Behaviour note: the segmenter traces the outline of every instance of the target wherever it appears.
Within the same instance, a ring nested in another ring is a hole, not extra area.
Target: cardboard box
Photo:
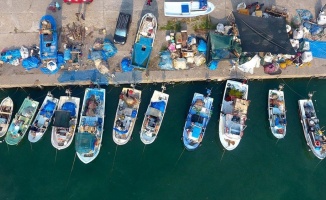
[[[251,13],[249,13],[249,9],[240,9],[237,11],[241,14],[248,15]]]

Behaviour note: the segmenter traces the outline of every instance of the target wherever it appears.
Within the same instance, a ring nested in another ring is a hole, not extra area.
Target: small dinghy
[[[245,123],[247,118],[247,112],[250,102],[247,98],[248,96],[248,85],[245,83],[231,80],[227,80],[222,101],[219,124],[219,135],[220,141],[223,146],[226,150],[232,150],[236,148],[239,144],[244,133],[244,130],[246,127]]]
[[[12,121],[6,135],[5,140],[8,145],[16,145],[22,140],[26,133],[36,113],[39,103],[40,102],[35,101],[28,97],[26,98],[25,98],[19,110],[15,115],[15,117]]]
[[[40,140],[48,128],[55,111],[58,104],[58,98],[54,98],[50,91],[48,93],[43,102],[40,109],[33,122],[30,128],[30,130],[28,136],[28,140],[33,143],[34,143]]]
[[[206,131],[207,126],[212,114],[213,100],[214,100],[211,96],[210,98],[211,92],[211,90],[207,89],[207,94],[205,97],[203,94],[197,93],[194,94],[190,108],[188,113],[183,131],[183,135],[182,139],[185,147],[188,150],[194,150],[198,148],[201,144]]]
[[[319,120],[317,117],[316,112],[312,99],[313,93],[308,93],[309,99],[302,99],[298,101],[300,114],[301,122],[303,129],[303,131],[307,144],[315,156],[320,159],[324,159],[326,156],[326,137],[323,130],[322,129],[319,124]]]
[[[134,88],[123,88],[121,93],[119,97],[119,101],[114,122],[113,131],[113,140],[116,144],[120,145],[124,145],[125,144],[130,140],[136,120],[140,103],[141,95],[141,91]]]
[[[215,8],[214,4],[205,0],[165,0],[164,3],[164,15],[170,17],[195,17],[203,15],[206,15],[212,12]]]
[[[143,70],[147,69],[150,58],[152,51],[157,29],[157,20],[153,13],[146,13],[142,18],[137,33],[133,49],[132,56],[131,65],[136,68],[142,70]]]
[[[96,158],[100,151],[103,133],[104,120],[105,110],[105,100],[106,90],[101,88],[86,88],[82,106],[82,107],[79,125],[78,128],[78,132],[76,133],[75,146],[76,152],[78,157],[82,162],[86,164],[91,162]]]
[[[149,144],[153,143],[156,138],[162,123],[166,109],[168,101],[169,95],[165,93],[163,88],[163,92],[157,91],[155,90],[153,94],[147,109],[142,125],[140,136],[141,141],[145,144]]]
[[[283,87],[283,85],[279,85],[279,90],[269,90],[268,99],[268,111],[270,128],[273,135],[278,139],[284,138],[286,134],[286,127],[287,123],[286,118],[286,112],[285,103],[284,92],[282,91]]]
[[[14,104],[13,103],[12,99],[9,97],[5,97],[7,98],[3,99],[0,105],[0,137],[3,137],[6,133],[9,127],[10,121],[12,117],[13,109]]]
[[[60,96],[60,97],[57,110],[55,111],[52,128],[51,138],[51,142],[54,148],[61,150],[67,148],[71,143],[73,139],[75,132],[76,129],[79,112],[79,110],[80,98],[76,97],[71,97],[71,91],[67,90],[66,91],[66,92],[68,96]]]

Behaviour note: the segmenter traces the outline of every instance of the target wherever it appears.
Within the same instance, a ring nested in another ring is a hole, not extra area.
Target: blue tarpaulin
[[[131,64],[131,59],[127,58],[123,58],[121,62],[121,68],[123,72],[129,72],[133,70],[134,68]]]
[[[47,100],[47,103],[46,104],[40,112],[41,115],[44,115],[49,118],[53,115],[55,108],[56,104],[54,102]]]
[[[162,112],[162,114],[165,110],[166,105],[165,101],[159,101],[157,102],[151,102],[150,107],[154,108]]]
[[[1,51],[1,55],[0,60],[4,62],[4,63],[8,63],[13,64],[17,61],[15,60],[20,60],[22,58],[21,55],[20,49],[12,49],[14,50],[9,50],[2,52]]]
[[[218,66],[219,60],[214,60],[210,62],[208,66],[209,69],[212,70],[216,70]]]
[[[71,116],[75,116],[76,114],[76,110],[75,112],[76,106],[74,103],[70,102],[67,102],[62,105],[62,110],[69,111],[71,114]]]
[[[308,41],[310,45],[310,50],[312,53],[313,57],[326,59],[326,41]]]
[[[158,65],[161,69],[168,70],[174,70],[172,61],[171,54],[169,51],[162,51],[164,52],[160,52],[160,58],[161,58],[159,63]]]
[[[205,41],[201,39],[199,39],[199,43],[197,49],[198,51],[204,54],[206,54],[207,46],[207,45],[206,41]]]
[[[34,56],[30,56],[32,57],[29,57],[23,60],[22,63],[23,68],[27,69],[25,70],[30,70],[36,68],[38,68],[41,64],[41,60],[38,58]]]
[[[70,71],[63,71],[60,76],[59,75],[58,81],[62,83],[62,82],[66,82],[85,81],[91,81],[98,84],[103,85],[108,85],[108,77],[100,73],[97,69],[92,69],[94,70],[88,70]]]

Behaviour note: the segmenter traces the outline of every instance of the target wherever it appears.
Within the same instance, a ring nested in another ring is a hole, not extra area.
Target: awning
[[[295,55],[295,52],[290,42],[290,40],[286,30],[286,22],[284,18],[278,18],[272,17],[266,18],[251,16],[246,15],[235,12],[233,12],[235,19],[236,24],[238,28],[241,41],[242,50],[245,52],[270,52],[274,54],[280,54],[278,53],[286,54]]]

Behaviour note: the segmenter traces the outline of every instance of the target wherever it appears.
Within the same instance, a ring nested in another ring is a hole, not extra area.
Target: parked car
[[[131,15],[129,14],[124,13],[120,12],[118,17],[115,31],[113,41],[117,44],[122,44],[122,45],[126,43],[127,38],[131,21]]]
[[[71,3],[90,3],[94,1],[92,0],[64,0],[64,3],[70,4]]]

